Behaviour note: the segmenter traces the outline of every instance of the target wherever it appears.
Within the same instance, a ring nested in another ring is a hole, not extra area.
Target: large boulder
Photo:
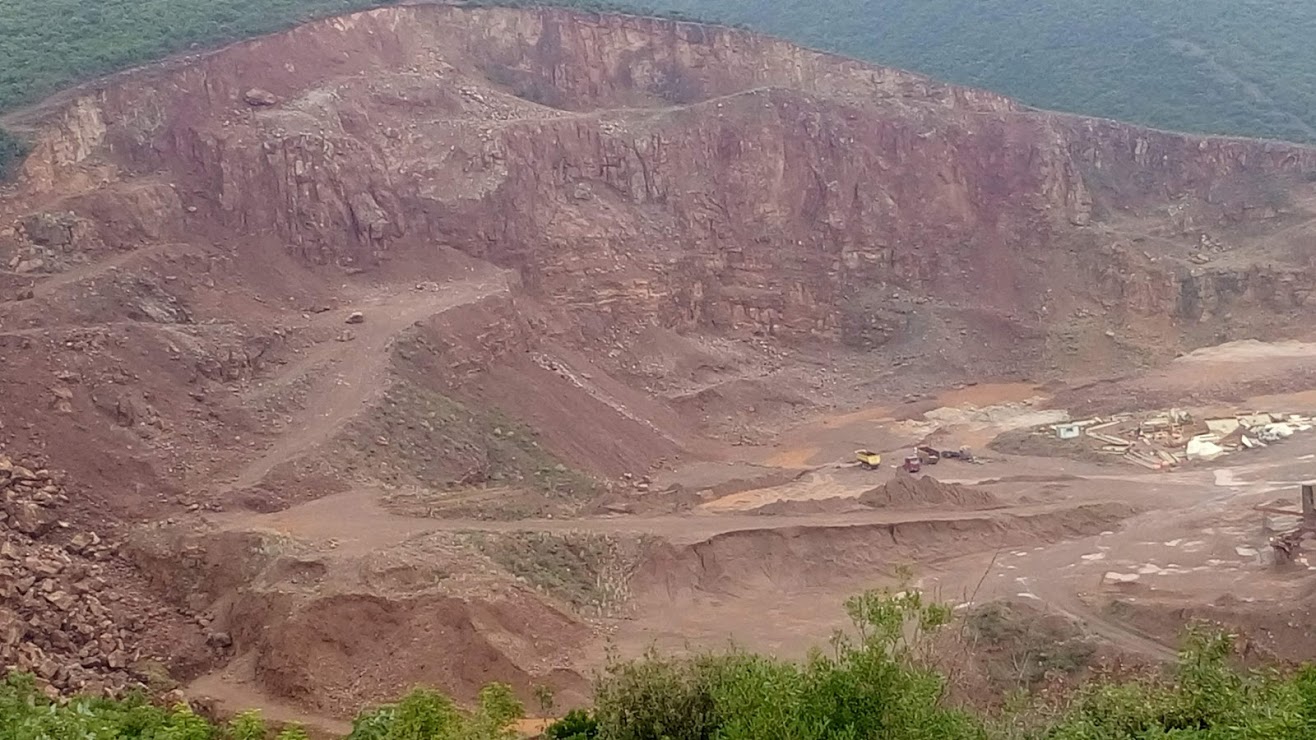
[[[267,107],[276,105],[279,101],[277,97],[272,92],[259,88],[252,88],[245,92],[243,98],[246,103],[254,107]]]

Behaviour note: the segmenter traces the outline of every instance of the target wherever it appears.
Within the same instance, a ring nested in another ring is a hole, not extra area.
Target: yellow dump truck
[[[866,450],[856,450],[855,456],[861,466],[866,469],[871,470],[880,468],[881,462],[881,454]]]

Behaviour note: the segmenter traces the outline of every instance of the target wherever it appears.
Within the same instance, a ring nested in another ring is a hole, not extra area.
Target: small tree
[[[551,716],[555,708],[555,697],[552,688],[545,685],[534,685],[533,692],[540,708],[541,716]]]

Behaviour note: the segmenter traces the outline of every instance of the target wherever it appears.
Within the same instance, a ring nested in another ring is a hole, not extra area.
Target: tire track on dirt
[[[331,364],[330,368],[313,379],[307,393],[307,401],[288,426],[291,431],[283,434],[262,454],[244,465],[234,479],[220,489],[221,493],[253,487],[279,466],[298,459],[332,438],[355,416],[380,398],[389,385],[389,366],[392,346],[400,334],[415,324],[447,311],[508,291],[510,286],[504,273],[491,277],[475,278],[443,284],[437,291],[377,296],[356,303],[354,307],[365,315],[366,321],[354,326],[354,339],[349,342],[327,341],[330,351],[316,350],[314,365]],[[308,368],[298,362],[293,369],[270,380],[273,385],[288,383],[305,374]]]

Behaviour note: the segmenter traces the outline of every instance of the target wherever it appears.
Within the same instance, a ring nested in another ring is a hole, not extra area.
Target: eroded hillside
[[[812,412],[899,401],[968,380],[1094,375],[1163,361],[1186,349],[1233,339],[1294,337],[1316,276],[1305,246],[1316,225],[1316,151],[1281,144],[1189,137],[1022,109],[1005,98],[821,54],[734,30],[637,18],[519,10],[415,6],[368,11],[109,79],[11,118],[38,142],[0,204],[0,353],[5,360],[0,432],[7,450],[40,452],[78,485],[62,516],[125,541],[121,556],[154,584],[148,592],[210,645],[174,668],[233,701],[272,696],[333,717],[421,680],[467,695],[485,679],[582,691],[593,638],[626,609],[754,589],[835,586],[836,574],[807,564],[839,556],[864,573],[900,558],[947,558],[987,547],[1095,534],[1135,511],[1126,500],[1008,498],[984,509],[947,500],[939,511],[871,506],[859,496],[873,486],[853,471],[801,473],[797,464],[727,464]],[[858,498],[859,516],[816,511],[780,516],[686,516],[709,497],[812,484]],[[733,472],[680,478],[692,462]]]

